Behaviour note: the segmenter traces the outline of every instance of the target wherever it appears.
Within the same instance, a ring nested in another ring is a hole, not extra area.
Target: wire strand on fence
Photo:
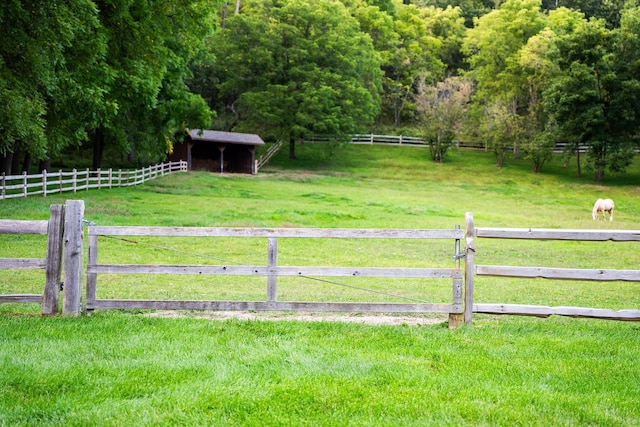
[[[205,254],[187,251],[160,245],[153,244],[124,238],[105,235],[98,235],[101,237],[120,241],[131,244],[147,246],[156,249],[169,251],[191,256],[203,258],[214,259],[214,260],[243,267],[251,267],[250,264],[233,261],[226,259]],[[347,288],[390,297],[418,303],[426,303],[427,301],[387,292],[374,290],[369,288],[360,287],[322,278],[304,275],[298,275],[297,277]]]

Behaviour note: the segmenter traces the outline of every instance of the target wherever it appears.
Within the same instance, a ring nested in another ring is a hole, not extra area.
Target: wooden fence
[[[427,312],[448,313],[450,326],[454,327],[461,323],[463,310],[462,303],[463,274],[458,262],[450,268],[390,268],[366,267],[278,266],[278,240],[291,238],[326,239],[452,239],[458,242],[465,235],[459,228],[447,230],[350,229],[199,228],[167,227],[156,227],[88,226],[88,244],[89,248],[87,270],[86,306],[88,310],[111,308],[128,309],[244,310],[371,312],[423,313]],[[98,259],[98,240],[99,236],[128,236],[212,237],[266,238],[266,265],[256,266],[244,266],[222,265],[214,266],[186,265],[99,264]],[[371,303],[333,302],[282,302],[277,299],[277,280],[283,276],[312,277],[380,277],[399,278],[452,279],[452,302],[444,304],[432,303]],[[266,277],[265,301],[203,301],[113,300],[97,299],[98,273],[117,274],[237,275]]]
[[[119,170],[115,171],[111,169],[91,171],[87,169],[82,171],[77,170],[52,172],[44,171],[39,174],[6,175],[3,173],[0,179],[0,199],[5,199],[19,197],[26,197],[30,195],[41,195],[45,197],[50,194],[55,194],[65,192],[75,192],[84,190],[119,187],[138,185],[157,177],[173,173],[187,171],[187,162],[182,161],[159,164],[136,170]]]
[[[284,142],[283,140],[278,140],[277,142],[270,146],[260,158],[256,160],[256,172],[264,166],[279,150],[283,146]]]
[[[51,205],[50,210],[50,219],[38,221],[20,220],[0,220],[0,234],[39,235],[48,235],[46,254],[46,258],[0,258],[0,269],[37,269],[46,271],[43,278],[44,284],[44,292],[40,294],[6,294],[0,295],[0,302],[42,303],[42,313],[46,315],[56,314],[58,310],[58,300],[62,267],[62,248],[64,224],[64,205]]]
[[[511,277],[530,279],[550,279],[580,281],[625,281],[640,282],[640,270],[582,269],[572,268],[505,266],[476,264],[476,258],[483,255],[476,242],[483,239],[513,239],[632,242],[640,241],[640,231],[614,230],[587,230],[476,228],[471,213],[466,214],[466,230],[455,229],[429,230],[374,229],[223,228],[197,227],[140,227],[88,225],[88,260],[86,268],[86,307],[88,311],[99,309],[273,310],[282,311],[342,311],[353,312],[448,313],[451,328],[464,322],[471,325],[473,314],[501,314],[546,317],[554,315],[636,321],[640,321],[640,309],[619,310],[579,307],[556,307],[495,303],[479,303],[474,300],[474,284],[476,276]],[[52,205],[50,221],[26,221],[0,220],[0,233],[23,234],[49,234],[46,259],[0,259],[0,268],[38,268],[47,270],[43,295],[1,295],[0,302],[43,302],[43,314],[56,313],[61,251],[64,247],[64,314],[80,314],[84,252],[84,204],[81,200],[67,201],[66,207]],[[447,268],[283,266],[278,263],[278,242],[283,239],[451,239],[455,244],[454,266]],[[266,238],[265,265],[194,265],[100,264],[98,258],[98,241],[101,236],[115,238],[142,236],[236,238]],[[278,278],[286,276],[309,277],[378,277],[452,280],[452,301],[448,303],[295,302],[278,301]],[[261,301],[97,299],[98,274],[236,275],[265,278],[265,299]],[[463,239],[465,247],[460,252],[460,243]],[[64,213],[64,225],[60,221]]]
[[[0,258],[0,269],[37,269],[44,270],[44,289],[42,294],[0,294],[0,303],[41,303],[43,315],[52,315],[59,312],[59,296],[63,283],[64,287],[62,310],[63,314],[70,315],[79,315],[81,311],[82,281],[82,274],[84,259],[84,225],[83,221],[84,209],[84,202],[80,200],[70,200],[64,205],[50,205],[50,220],[0,220],[0,234],[37,235],[47,235],[46,258]],[[64,281],[61,283],[61,274],[64,268]]]
[[[640,282],[640,270],[582,269],[574,268],[503,266],[475,264],[476,239],[516,239],[539,240],[591,241],[640,242],[640,231],[636,230],[581,230],[535,229],[483,228],[474,228],[472,213],[467,213],[466,220],[467,238],[467,268],[465,320],[471,323],[471,313],[522,315],[544,317],[552,315],[640,321],[640,309],[617,310],[577,307],[556,307],[494,303],[476,303],[473,296],[475,276],[511,277],[530,279],[548,279],[582,281],[625,281]]]

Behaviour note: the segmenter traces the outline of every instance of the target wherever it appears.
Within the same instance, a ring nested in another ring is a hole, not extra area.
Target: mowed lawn
[[[476,316],[472,327],[447,330],[446,318],[421,326],[388,326],[323,321],[269,320],[210,320],[189,312],[161,318],[144,311],[95,311],[92,316],[42,318],[34,304],[0,304],[0,425],[321,425],[325,426],[524,425],[640,425],[640,323],[589,319]],[[200,172],[167,176],[134,188],[105,190],[0,201],[0,218],[47,219],[50,204],[72,199],[85,200],[85,219],[103,225],[449,229],[464,224],[465,212],[473,212],[476,227],[509,227],[640,230],[640,165],[637,161],[627,175],[609,176],[603,185],[595,185],[588,170],[577,179],[575,160],[554,159],[542,174],[531,174],[525,160],[511,160],[501,169],[495,168],[490,152],[452,152],[444,165],[431,163],[426,149],[409,147],[354,146],[330,155],[322,145],[298,145],[298,161],[289,162],[284,149],[256,176],[221,175]],[[410,241],[386,242],[328,241],[279,242],[280,265],[452,266],[453,242]],[[640,309],[640,287],[638,283],[616,282],[606,283],[482,278],[476,281],[476,301]],[[637,244],[608,242],[531,242],[478,240],[475,261],[486,264],[638,269]],[[100,259],[109,262],[197,264],[266,263],[266,243],[259,239],[221,241],[177,239],[144,239],[133,241],[101,238]],[[185,277],[106,277],[98,279],[99,297],[110,298],[207,299],[264,299],[264,282],[212,280]],[[404,296],[434,302],[450,302],[451,284],[445,281],[415,283],[405,280],[322,283],[283,281],[282,299],[320,301],[395,301]],[[0,271],[0,293],[40,293],[43,279],[41,272]],[[43,257],[43,237],[0,236],[0,257]],[[590,210],[596,198],[607,196],[617,202],[614,222],[593,222]]]

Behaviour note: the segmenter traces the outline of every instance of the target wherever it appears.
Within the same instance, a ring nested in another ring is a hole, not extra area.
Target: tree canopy
[[[47,160],[82,147],[90,150],[94,169],[102,166],[105,154],[137,165],[162,160],[190,126],[259,133],[268,140],[288,139],[291,157],[295,157],[295,143],[316,134],[331,134],[339,142],[352,133],[376,129],[411,130],[435,140],[434,160],[443,161],[452,136],[481,140],[495,153],[498,167],[512,155],[530,159],[533,171],[541,172],[556,142],[564,143],[569,157],[586,145],[588,153],[582,160],[600,182],[607,172],[624,172],[638,148],[640,91],[640,10],[636,0],[506,0],[497,2],[486,0],[319,0],[311,3],[300,0],[242,0],[234,11],[222,0],[54,0],[46,2],[12,0],[0,3],[0,23],[4,31],[0,44],[0,159],[3,172],[15,173],[35,167],[47,168]]]
[[[372,123],[378,112],[381,77],[380,60],[374,49],[371,37],[360,31],[358,22],[341,2],[334,0],[320,0],[313,3],[301,0],[293,0],[283,3],[278,0],[254,0],[245,2],[241,14],[228,18],[224,29],[214,36],[211,43],[212,53],[218,58],[224,58],[214,66],[217,80],[221,83],[217,86],[218,111],[234,115],[227,130],[257,130],[264,136],[290,141],[290,157],[295,159],[295,141],[311,137],[314,133],[334,135],[339,141],[341,135],[350,135]]]

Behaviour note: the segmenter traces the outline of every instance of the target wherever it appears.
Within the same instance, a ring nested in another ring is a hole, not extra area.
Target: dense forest
[[[447,151],[456,140],[482,141],[494,154],[499,167],[509,155],[529,159],[534,172],[540,172],[557,142],[565,143],[567,158],[577,154],[580,146],[588,149],[583,162],[594,174],[595,181],[604,181],[606,171],[623,172],[630,164],[639,145],[640,65],[640,9],[635,0],[237,0],[231,3],[220,0],[13,0],[0,2],[0,172],[15,174],[35,168],[47,169],[51,160],[79,150],[91,157],[93,168],[101,168],[108,158],[138,166],[163,160],[190,127],[257,133],[267,140],[283,139],[289,143],[290,157],[295,158],[295,144],[316,134],[333,135],[337,145],[353,133],[374,131],[419,136],[427,139],[434,162],[445,161]]]

